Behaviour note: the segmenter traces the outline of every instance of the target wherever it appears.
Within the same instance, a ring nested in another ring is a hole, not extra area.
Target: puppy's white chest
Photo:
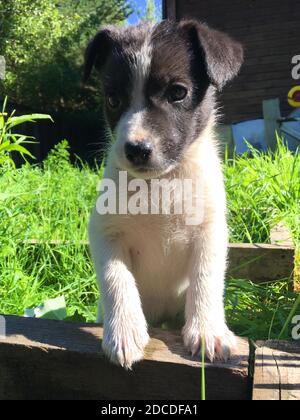
[[[155,320],[166,317],[172,317],[182,310],[184,305],[185,292],[188,285],[187,273],[188,259],[190,246],[189,239],[186,232],[182,230],[176,224],[165,224],[163,219],[158,217],[148,217],[143,216],[133,218],[132,222],[128,223],[128,227],[124,235],[124,239],[130,253],[132,264],[132,269],[142,301],[143,309],[148,320]]]

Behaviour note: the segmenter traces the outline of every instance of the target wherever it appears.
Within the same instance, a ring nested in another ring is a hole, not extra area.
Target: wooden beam
[[[265,129],[265,138],[267,147],[274,151],[277,147],[277,140],[276,133],[280,134],[280,125],[279,121],[281,117],[280,104],[279,99],[272,99],[263,101],[263,113]]]
[[[218,137],[222,145],[222,150],[223,148],[226,154],[226,147],[227,149],[227,155],[232,158],[235,149],[235,145],[232,127],[232,125],[229,125],[222,124],[218,125],[217,130]]]
[[[164,19],[175,20],[177,19],[176,4],[176,0],[164,0],[163,11],[164,9],[164,15],[163,17]]]
[[[300,344],[296,342],[287,342],[272,341],[264,343],[259,343],[256,352],[256,356],[254,380],[253,400],[300,400]]]
[[[295,248],[293,246],[260,244],[238,244],[229,244],[229,261],[228,276],[229,278],[250,280],[255,283],[273,282],[280,280],[293,280]],[[42,242],[35,240],[22,242],[22,246],[32,246],[34,253],[34,248],[40,246],[52,246],[54,251],[56,247],[67,246],[79,246],[73,242],[52,241],[46,242]],[[88,255],[88,242],[82,241],[79,245],[84,246]]]
[[[199,400],[201,395],[201,364],[199,359],[192,358],[184,349],[180,333],[155,330],[151,332],[152,339],[146,350],[145,360],[134,367],[133,371],[129,372],[108,362],[101,351],[102,328],[94,324],[84,325],[54,321],[6,316],[6,338],[0,337],[0,399],[49,399],[81,399],[104,400],[108,399],[129,400],[164,400]],[[229,363],[206,364],[206,386],[207,400],[250,400],[251,392],[248,376],[249,344],[247,340],[239,339],[238,351]]]
[[[259,283],[272,282],[282,280],[287,280],[291,282],[291,286],[293,286],[294,263],[295,251],[294,247],[288,246],[261,244],[230,244],[229,249],[229,263],[228,276],[235,279],[248,279],[255,283]]]

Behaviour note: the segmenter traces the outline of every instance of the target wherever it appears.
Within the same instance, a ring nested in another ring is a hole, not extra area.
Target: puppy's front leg
[[[133,275],[130,270],[131,263],[130,258],[129,251],[123,248],[119,241],[106,238],[107,239],[100,238],[92,233],[90,235],[91,249],[96,268],[98,279],[100,283],[101,295],[104,308],[104,325],[103,350],[113,363],[119,364],[129,370],[134,363],[142,359],[144,355],[144,349],[149,339],[146,321],[143,313],[140,299]]]
[[[186,308],[186,322],[183,332],[184,341],[187,348],[191,351],[193,355],[199,355],[201,352],[203,337],[205,341],[205,349],[206,355],[212,362],[215,358],[225,360],[230,356],[231,352],[236,346],[236,340],[233,334],[228,328],[225,321],[224,298],[224,279],[226,267],[227,245],[227,234],[226,221],[217,225],[211,225],[203,227],[194,244],[189,267],[190,285],[187,293]]]

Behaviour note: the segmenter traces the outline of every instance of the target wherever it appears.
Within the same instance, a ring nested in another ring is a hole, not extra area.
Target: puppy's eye
[[[115,94],[112,94],[107,96],[107,103],[110,108],[115,110],[119,108],[121,104],[121,101],[119,97]]]
[[[178,84],[173,84],[168,90],[167,94],[169,102],[178,102],[183,101],[186,97],[188,93],[188,91],[186,87],[182,85]]]

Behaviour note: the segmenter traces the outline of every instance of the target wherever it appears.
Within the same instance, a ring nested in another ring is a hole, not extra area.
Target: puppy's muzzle
[[[152,144],[148,141],[146,140],[142,140],[144,141],[138,141],[134,142],[128,141],[125,145],[125,154],[128,161],[133,165],[138,167],[139,166],[144,166],[149,163],[150,160],[153,152],[153,148]]]

